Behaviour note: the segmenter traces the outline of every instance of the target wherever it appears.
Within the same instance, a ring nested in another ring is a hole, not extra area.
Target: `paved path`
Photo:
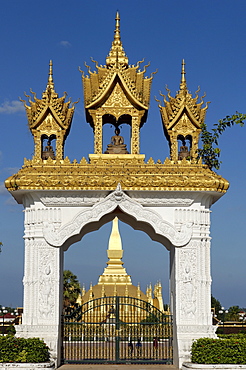
[[[177,370],[176,366],[170,365],[156,364],[152,365],[152,364],[148,365],[144,364],[141,365],[137,364],[128,365],[122,364],[115,364],[111,365],[101,364],[79,364],[73,365],[67,364],[60,367],[59,366],[59,370]]]

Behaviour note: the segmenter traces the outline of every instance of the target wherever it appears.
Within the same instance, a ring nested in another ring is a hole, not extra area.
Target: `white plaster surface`
[[[73,243],[81,239],[86,232],[95,230],[118,215],[119,219],[130,224],[133,228],[145,231],[152,239],[161,242],[170,252],[170,297],[171,311],[173,315],[174,355],[174,365],[179,368],[183,362],[190,360],[190,349],[193,340],[202,337],[215,337],[215,330],[212,324],[212,320],[210,302],[211,294],[210,257],[210,207],[213,202],[214,194],[205,192],[151,192],[139,191],[124,193],[119,185],[116,190],[109,194],[104,192],[70,191],[45,192],[38,190],[24,196],[22,201],[25,207],[25,255],[24,290],[24,309],[23,322],[18,329],[18,336],[42,338],[50,348],[53,359],[60,365],[60,329],[60,322],[62,306],[62,291],[63,253]]]
[[[193,363],[187,362],[182,364],[182,370],[246,370],[246,365],[230,364],[197,364]]]

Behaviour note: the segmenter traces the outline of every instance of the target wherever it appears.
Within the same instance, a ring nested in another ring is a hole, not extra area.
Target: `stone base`
[[[49,348],[51,361],[55,364],[55,368],[60,365],[59,361],[60,357],[60,343],[59,339],[60,339],[58,328],[58,326],[54,325],[26,325],[20,324],[22,325],[17,325],[15,326],[16,330],[16,337],[30,338],[34,338],[35,337],[40,339],[44,341],[45,343]]]
[[[182,370],[246,370],[246,365],[232,364],[199,364],[187,362],[186,362],[182,364]]]
[[[40,370],[53,369],[55,368],[55,366],[54,362],[50,362],[48,363],[0,363],[0,370],[9,370],[13,369],[26,370],[32,370],[36,369]]]

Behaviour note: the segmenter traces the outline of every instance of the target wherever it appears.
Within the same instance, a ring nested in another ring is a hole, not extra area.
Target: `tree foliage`
[[[2,252],[2,248],[3,244],[4,243],[0,242],[0,254]]]
[[[212,295],[211,296],[211,308],[214,309],[215,314],[218,316],[220,309],[221,311],[221,307],[222,307],[220,302]]]
[[[226,320],[229,321],[239,321],[239,313],[240,311],[239,306],[232,306],[228,309],[228,313],[226,315]]]
[[[219,170],[221,162],[219,159],[221,150],[218,146],[220,144],[218,143],[220,135],[227,129],[225,128],[231,127],[235,124],[239,124],[241,127],[245,125],[246,115],[241,113],[237,112],[231,116],[227,116],[223,119],[219,120],[219,122],[213,125],[212,132],[208,131],[206,123],[201,124],[201,135],[202,147],[197,150],[198,158],[202,158],[204,164],[206,164],[210,169],[214,169]]]
[[[64,270],[63,275],[63,303],[64,307],[74,305],[81,291],[81,287],[79,282],[77,276],[73,274],[70,270]]]

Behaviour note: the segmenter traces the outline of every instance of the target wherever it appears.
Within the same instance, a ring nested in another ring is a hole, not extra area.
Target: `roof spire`
[[[117,69],[122,66],[123,67],[129,66],[128,65],[128,59],[126,55],[125,54],[122,44],[120,36],[120,16],[118,11],[116,12],[115,23],[114,38],[109,54],[106,59],[106,62],[107,66],[114,67]]]
[[[186,74],[185,69],[185,61],[183,58],[182,62],[181,77],[180,90],[185,90],[185,89],[187,90],[186,80],[185,75]]]
[[[116,16],[115,20],[116,22],[115,29],[114,33],[115,33],[114,37],[114,41],[119,40],[120,42],[120,16],[118,11],[116,12]]]
[[[50,60],[49,65],[49,69],[48,82],[47,87],[49,87],[53,89],[54,89],[53,73],[53,64],[52,60]]]

